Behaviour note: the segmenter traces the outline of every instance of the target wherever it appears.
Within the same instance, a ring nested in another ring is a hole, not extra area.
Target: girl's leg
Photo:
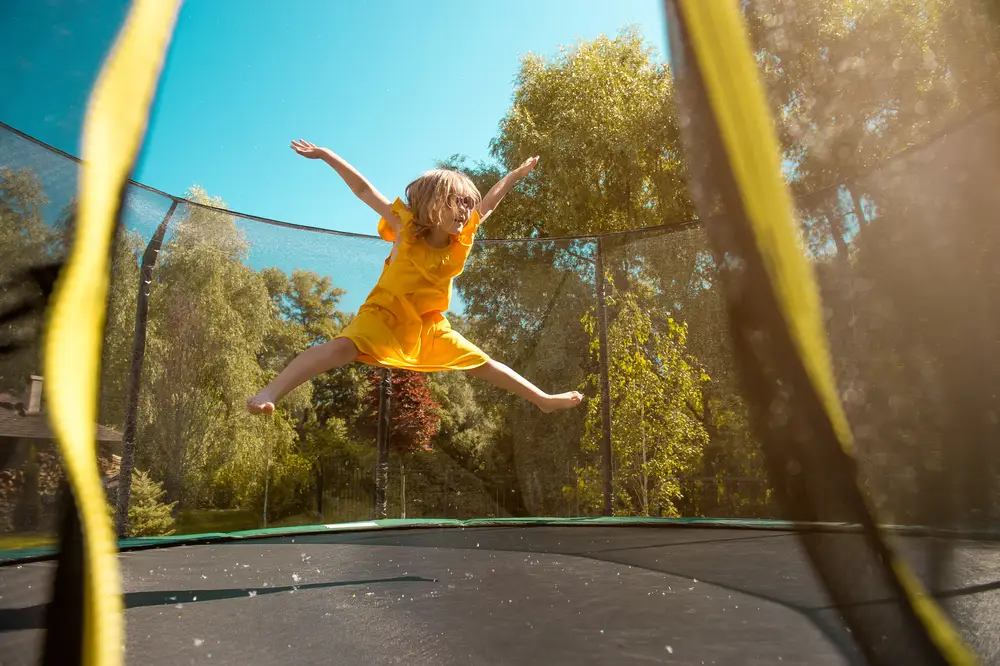
[[[471,375],[482,379],[499,388],[503,389],[527,400],[547,414],[557,410],[573,408],[581,403],[583,395],[575,391],[552,395],[545,393],[505,365],[496,361],[492,360],[482,366],[466,371]]]
[[[271,382],[255,396],[248,399],[248,410],[252,413],[271,413],[275,408],[275,403],[296,387],[318,375],[353,362],[359,354],[359,350],[349,338],[338,338],[310,348],[301,353]]]

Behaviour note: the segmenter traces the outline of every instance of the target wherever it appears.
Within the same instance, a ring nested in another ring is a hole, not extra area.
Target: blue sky
[[[390,198],[401,194],[405,184],[437,160],[458,152],[475,160],[488,159],[488,145],[509,105],[520,57],[529,52],[554,57],[560,47],[636,24],[662,55],[666,50],[662,0],[510,0],[499,4],[480,0],[385,0],[362,2],[343,0],[187,0],[182,8],[135,180],[179,196],[194,183],[223,198],[231,209],[295,223],[359,233],[373,233],[376,220],[325,164],[300,158],[289,147],[290,139],[302,137],[340,152]],[[121,0],[6,0],[0,4],[0,90],[0,120],[70,153],[79,154],[78,132],[94,74],[122,19],[126,3]],[[278,261],[287,269],[300,264],[293,253]],[[289,248],[308,246],[309,241],[289,238]]]
[[[665,51],[662,0],[513,0],[502,3],[468,0],[346,2],[339,0],[187,0],[182,7],[136,180],[179,195],[195,182],[225,199],[232,209],[304,224],[358,232],[371,232],[370,216],[326,166],[297,157],[288,147],[290,139],[301,136],[338,151],[391,197],[436,159],[460,152],[478,160],[488,158],[488,144],[509,105],[519,58],[529,51],[553,56],[560,45],[613,33],[627,24],[638,24],[652,44]],[[78,153],[78,129],[92,75],[123,14],[124,2],[72,0],[7,0],[0,14],[0,86],[20,93],[0,99],[0,120],[69,152]]]

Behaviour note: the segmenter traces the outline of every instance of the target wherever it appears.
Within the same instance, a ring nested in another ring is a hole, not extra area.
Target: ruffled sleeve
[[[403,224],[404,228],[409,225],[413,218],[413,214],[397,196],[391,207],[392,212],[398,217]],[[384,240],[391,242],[395,242],[397,235],[395,228],[383,217],[379,219],[378,226],[378,235]]]
[[[473,209],[469,220],[465,225],[460,233],[456,235],[456,240],[461,244],[465,246],[471,246],[473,242],[481,220],[478,209]]]

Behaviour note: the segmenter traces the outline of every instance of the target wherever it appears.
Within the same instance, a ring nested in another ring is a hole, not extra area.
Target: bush
[[[128,518],[127,537],[167,536],[175,533],[172,511],[176,503],[164,504],[161,500],[166,491],[145,472],[137,470],[133,473],[131,494]]]

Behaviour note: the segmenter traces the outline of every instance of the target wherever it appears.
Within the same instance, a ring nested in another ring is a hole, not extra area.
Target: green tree
[[[492,466],[489,457],[492,444],[497,436],[500,424],[497,418],[497,407],[479,402],[472,379],[464,372],[452,371],[433,374],[427,379],[434,400],[439,406],[439,421],[438,430],[432,441],[432,448],[451,457],[461,466],[474,473],[486,473]]]
[[[337,309],[341,299],[345,293],[343,289],[334,287],[330,278],[319,275],[313,272],[296,269],[288,278],[284,296],[279,303],[279,312],[287,320],[297,324],[304,330],[308,345],[320,344],[333,339],[344,326],[344,314]]]
[[[672,77],[668,66],[655,60],[657,55],[646,43],[638,30],[626,30],[614,38],[602,37],[561,50],[559,57],[549,60],[533,54],[523,58],[517,77],[513,105],[500,124],[500,133],[492,143],[492,153],[506,170],[514,167],[530,155],[540,155],[540,161],[525,187],[532,203],[529,215],[522,217],[515,206],[506,214],[492,216],[486,225],[491,234],[509,236],[580,234],[634,229],[688,219],[693,211],[684,182]]]
[[[290,512],[310,510],[314,493],[323,493],[324,469],[343,452],[354,447],[350,434],[360,434],[365,410],[364,399],[368,388],[365,367],[355,364],[313,378],[301,391],[303,399],[282,402],[280,411],[293,423],[296,430],[294,449],[288,452],[289,457],[269,472],[268,513],[271,519]],[[330,279],[312,272],[295,270],[290,276],[275,268],[266,268],[260,272],[276,312],[257,358],[267,377],[272,377],[306,347],[332,340],[346,324],[350,317],[338,307],[345,290],[334,286]],[[316,503],[321,504],[321,498],[316,494]]]
[[[200,506],[237,506],[261,495],[270,464],[292,448],[296,430],[283,413],[271,419],[253,419],[245,410],[245,400],[259,388],[262,379],[258,358],[276,315],[263,278],[245,264],[247,244],[233,217],[226,212],[190,204],[176,216],[177,226],[163,250],[151,294],[147,354],[149,371],[144,382],[137,462],[163,479],[168,499],[178,502],[178,509]],[[195,203],[221,208],[225,204],[195,187],[188,196]],[[308,400],[308,386],[290,396],[289,402]]]
[[[501,122],[499,135],[491,144],[497,166],[481,165],[469,169],[480,188],[485,190],[505,171],[531,155],[540,155],[540,165],[484,224],[484,234],[500,236],[574,235],[626,230],[685,221],[692,217],[693,210],[684,180],[671,72],[633,29],[611,38],[603,37],[562,50],[557,58],[547,60],[534,54],[522,59],[512,106]],[[475,253],[457,285],[467,305],[470,337],[546,390],[559,391],[582,386],[599,369],[588,351],[594,339],[582,323],[595,302],[596,244],[588,241],[537,242],[485,246]],[[572,512],[560,488],[575,484],[575,469],[586,419],[586,410],[544,416],[529,406],[476,385],[482,401],[506,406],[490,459],[514,473],[526,513],[542,514]],[[654,269],[641,253],[607,251],[603,259],[613,287],[625,294]],[[620,315],[613,304],[608,315],[613,323]]]
[[[620,314],[608,331],[610,394],[612,414],[615,514],[620,515],[678,515],[677,504],[682,498],[682,477],[696,471],[709,435],[703,423],[702,387],[709,379],[686,352],[687,327],[664,313],[648,310],[635,292],[615,293],[611,297]],[[584,450],[599,461],[578,469],[579,480],[576,491],[581,494],[581,505],[597,513],[603,502],[599,456],[601,436],[601,400],[599,395],[589,403]],[[596,326],[596,313],[590,312],[585,321],[592,332]],[[593,375],[587,379],[592,384],[598,384],[598,377]],[[599,351],[595,342],[591,350],[595,356]]]
[[[169,536],[175,532],[172,512],[175,503],[166,504],[163,500],[165,489],[144,471],[137,470],[133,473],[131,496],[128,515],[128,537]]]
[[[53,230],[44,220],[44,214],[49,201],[40,178],[32,169],[26,167],[18,169],[3,165],[0,169],[0,245],[3,261],[0,265],[5,273],[40,260],[46,255],[50,255],[55,246]]]
[[[866,224],[872,203],[862,183],[846,183],[848,179],[932,135],[946,124],[993,99],[1000,65],[996,55],[1000,31],[987,15],[980,0],[917,0],[909,3],[884,0],[862,3],[845,0],[822,3],[794,3],[783,0],[752,0],[744,6],[784,146],[792,188],[798,195],[828,187],[836,188],[830,197],[809,204],[802,217],[815,246],[831,247],[842,260],[847,247],[843,237]]]
[[[612,250],[641,258],[636,279],[651,285],[652,291],[643,292],[643,308],[658,315],[659,321],[671,316],[687,328],[685,348],[689,358],[711,379],[700,384],[702,410],[700,418],[708,436],[697,470],[691,470],[682,486],[682,498],[677,505],[682,514],[735,517],[762,517],[770,515],[768,479],[759,443],[753,436],[731,345],[729,325],[718,272],[703,229],[697,228],[649,237],[643,237],[624,243]]]
[[[308,347],[333,339],[350,320],[350,315],[339,309],[339,303],[345,292],[332,284],[331,279],[312,272],[296,270],[289,276],[277,268],[266,268],[261,272],[277,315],[274,319],[259,357],[262,367],[268,372],[277,373],[299,353]],[[331,418],[337,418],[353,427],[364,411],[363,400],[367,390],[367,380],[364,367],[354,364],[311,379],[312,399],[309,406],[317,423],[322,423]],[[309,420],[309,416],[304,413],[298,416],[300,421]]]
[[[22,393],[29,376],[40,371],[40,341],[44,310],[41,289],[26,271],[60,261],[65,249],[59,227],[47,223],[45,219],[46,210],[50,202],[38,175],[30,167],[16,169],[3,165],[0,169],[0,309],[6,312],[34,303],[34,307],[12,321],[0,326],[0,343],[19,345],[4,356],[0,367],[0,390]]]
[[[937,0],[809,3],[751,0],[745,6],[788,163],[791,186],[799,196],[827,187],[822,195],[800,198],[800,212],[809,249],[816,261],[838,379],[858,438],[858,450],[872,497],[895,521],[934,521],[958,505],[951,497],[977,495],[980,508],[990,503],[983,473],[975,483],[944,479],[949,473],[997,469],[990,453],[996,428],[980,416],[998,409],[986,391],[972,390],[969,375],[988,385],[995,380],[982,359],[994,357],[997,323],[979,293],[992,290],[997,249],[987,211],[995,209],[995,156],[998,144],[995,115],[970,117],[1000,95],[1000,27],[980,0]]]
[[[140,234],[120,228],[114,241],[102,354],[102,369],[99,420],[104,424],[122,430],[124,425],[132,357],[132,351],[139,283],[139,261],[144,248]]]

